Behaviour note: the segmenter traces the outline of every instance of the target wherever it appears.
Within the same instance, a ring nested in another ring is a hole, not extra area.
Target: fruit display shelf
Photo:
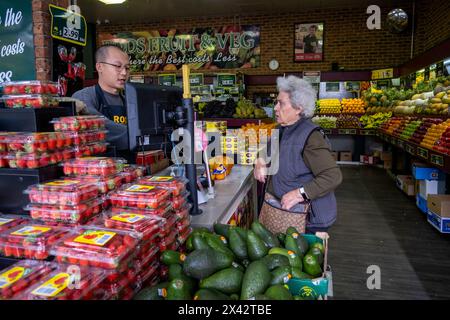
[[[224,121],[227,123],[227,127],[240,127],[249,123],[258,124],[258,125],[262,123],[271,123],[275,121],[271,118],[264,118],[258,119],[252,118],[248,119],[232,118],[202,118],[197,120],[206,121]]]
[[[417,158],[431,165],[440,169],[450,175],[450,155],[447,155],[434,150],[429,149],[412,142],[408,141],[402,139],[386,133],[385,131],[378,130],[377,135],[380,139],[408,153],[412,156]]]

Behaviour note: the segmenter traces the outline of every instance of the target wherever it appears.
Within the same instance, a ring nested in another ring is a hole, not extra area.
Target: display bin
[[[423,213],[428,214],[427,200],[423,198],[418,194],[416,196],[416,204],[417,206]]]
[[[428,210],[427,217],[427,221],[434,227],[439,231],[442,233],[450,233],[450,218],[442,217],[435,213],[430,210]]]
[[[71,103],[64,107],[60,107],[44,109],[14,109],[0,108],[0,131],[23,132],[53,132],[53,126],[50,122],[54,117],[70,116],[75,113],[75,103]]]
[[[316,242],[319,242],[323,244],[325,252],[324,255],[324,261],[323,265],[327,267],[323,271],[322,276],[314,279],[304,279],[292,278],[288,281],[287,285],[291,294],[295,295],[299,295],[305,299],[326,299],[330,296],[333,296],[332,283],[331,268],[328,264],[328,234],[324,233],[321,233],[321,236],[309,234],[302,234],[306,239],[310,245]]]
[[[15,263],[7,268],[0,270],[0,300],[15,300],[17,296],[21,294],[22,292],[36,283],[43,277],[57,268],[57,265],[53,263],[41,261],[27,260],[22,260]]]
[[[29,203],[29,197],[24,192],[30,185],[34,185],[42,182],[59,178],[62,174],[62,168],[57,165],[51,165],[46,167],[35,169],[22,169],[0,168],[0,211],[15,214],[27,214],[23,208]]]
[[[428,165],[419,163],[414,163],[412,167],[412,173],[413,175],[416,180],[441,180],[445,179],[445,173],[442,171],[436,168],[430,167]]]

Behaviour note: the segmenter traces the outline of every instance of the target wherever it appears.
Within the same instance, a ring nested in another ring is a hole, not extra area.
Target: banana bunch
[[[389,112],[385,113],[377,113],[373,115],[364,115],[360,117],[360,121],[366,129],[378,128],[379,126],[388,120],[392,117],[392,112]]]
[[[235,118],[266,118],[267,116],[266,112],[263,109],[255,107],[253,103],[249,100],[244,98],[238,101],[235,114],[232,116]]]

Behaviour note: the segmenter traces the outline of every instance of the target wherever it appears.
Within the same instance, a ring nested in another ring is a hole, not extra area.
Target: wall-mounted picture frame
[[[294,45],[294,62],[310,62],[323,61],[324,35],[324,23],[304,23],[300,24],[295,24],[294,27],[295,32]]]

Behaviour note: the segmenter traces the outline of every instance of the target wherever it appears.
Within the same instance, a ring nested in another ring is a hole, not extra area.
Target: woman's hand
[[[304,200],[300,193],[298,189],[294,189],[283,196],[281,200],[282,209],[287,210],[289,210],[294,206],[299,203],[303,202]]]
[[[266,163],[262,158],[258,158],[255,163],[254,175],[255,179],[262,183],[265,183],[267,174],[267,170]]]

